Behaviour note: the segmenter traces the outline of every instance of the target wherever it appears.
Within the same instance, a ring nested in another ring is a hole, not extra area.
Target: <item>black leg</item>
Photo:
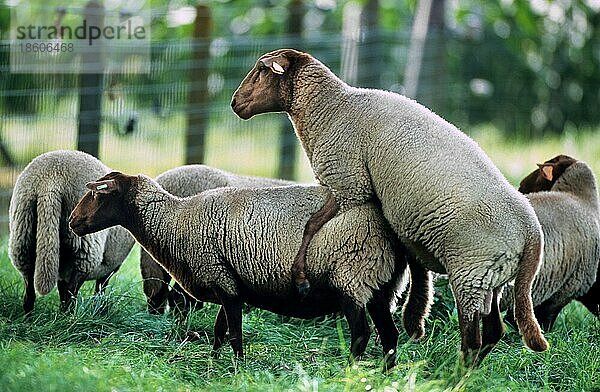
[[[221,306],[215,320],[214,329],[214,339],[212,351],[212,356],[217,358],[218,351],[222,346],[225,342],[225,339],[228,327],[227,324],[227,320],[223,306]]]
[[[426,270],[419,264],[415,261],[410,263],[410,290],[408,298],[403,309],[403,325],[408,335],[413,339],[418,340],[425,335],[424,323],[425,319],[429,313],[430,305],[432,301],[433,291],[431,287],[431,276],[430,272]]]
[[[26,317],[33,311],[36,295],[34,285],[34,271],[27,271],[24,277],[25,285],[25,290],[23,302],[23,307]]]
[[[462,360],[464,365],[469,367],[475,365],[482,342],[480,331],[480,315],[478,311],[469,313],[464,311],[461,305],[457,303],[457,307],[459,320],[459,324],[461,336],[461,342]]]
[[[499,307],[497,291],[494,290],[492,298],[490,314],[482,317],[482,348],[480,352],[478,360],[481,361],[493,348],[496,344],[504,335],[505,331],[500,312]]]
[[[112,272],[96,280],[95,291],[96,294],[104,294],[106,288],[111,277],[119,270],[120,266],[116,268],[112,271]]]
[[[351,346],[350,350],[353,357],[358,359],[365,351],[370,335],[370,329],[366,317],[365,309],[355,304],[351,301],[345,298],[342,302],[342,309],[349,325],[351,336]]]
[[[597,317],[600,318],[600,276],[597,275],[596,281],[587,293],[580,297],[578,299],[589,311]]]
[[[203,306],[203,301],[198,301],[190,296],[187,292],[184,291],[178,283],[175,283],[171,289],[168,295],[168,301],[171,308],[176,311],[179,312],[182,318],[186,317],[188,312],[192,310],[200,310]]]
[[[219,290],[215,290],[217,296],[222,304],[226,317],[229,336],[229,341],[236,357],[241,358],[243,357],[242,328],[242,302],[239,297],[231,297]]]
[[[373,299],[367,304],[367,309],[372,320],[379,335],[383,349],[384,355],[384,362],[385,370],[389,370],[395,366],[396,354],[399,332],[393,320],[390,310],[390,304],[381,294],[375,293]]]
[[[565,305],[561,304],[555,302],[550,298],[534,308],[534,313],[537,320],[541,327],[545,332],[549,332],[552,328],[560,312]]]
[[[63,282],[62,293],[61,292],[61,285],[59,285],[59,291],[61,302],[61,311],[67,311],[72,310],[73,301],[77,296],[79,290],[85,281],[87,274],[77,270],[78,269],[74,269],[69,281],[67,282]]]
[[[140,266],[143,283],[143,289],[147,299],[148,309],[149,313],[154,314],[161,314],[165,312],[170,292],[169,284],[171,280],[171,276],[157,263],[152,258],[145,250],[141,250]]]

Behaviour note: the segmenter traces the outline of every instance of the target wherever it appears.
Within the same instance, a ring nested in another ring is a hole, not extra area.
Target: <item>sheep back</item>
[[[252,288],[255,294],[265,296],[293,296],[297,293],[291,282],[289,275],[293,260],[301,241],[304,227],[309,218],[323,206],[330,192],[325,187],[293,185],[284,187],[251,189],[224,188],[203,193],[217,195],[214,208],[226,208],[225,218],[226,222],[218,225],[223,239],[220,250],[231,264],[245,287]],[[341,214],[330,221],[317,233],[311,242],[307,255],[306,272],[317,290],[321,287],[329,287],[350,296],[359,304],[365,305],[370,298],[372,291],[381,284],[390,280],[395,267],[395,236],[391,231],[378,208],[371,204],[365,204]]]
[[[85,184],[107,173],[109,169],[93,156],[77,151],[67,151],[61,150],[42,154],[31,161],[19,176],[14,187],[9,209],[9,255],[14,266],[22,273],[29,273],[35,269],[34,282],[37,291],[41,294],[46,294],[54,287],[59,275],[59,269],[64,269],[65,274],[70,272],[69,266],[60,265],[61,248],[71,252],[81,271],[90,272],[101,263],[104,243],[107,235],[105,232],[82,238],[75,236],[68,227],[68,216],[73,208],[86,191]]]

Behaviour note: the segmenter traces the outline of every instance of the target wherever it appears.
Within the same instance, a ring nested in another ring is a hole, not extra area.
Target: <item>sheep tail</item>
[[[543,235],[538,225],[538,228],[529,235],[517,270],[514,287],[514,314],[518,327],[522,334],[525,344],[534,351],[544,351],[548,349],[548,344],[536,319],[534,314],[531,293],[532,284],[543,254]]]
[[[56,192],[51,192],[39,197],[37,201],[37,220],[36,243],[36,256],[34,278],[34,287],[40,295],[44,295],[50,292],[54,287],[58,279],[60,254],[60,229],[61,201],[60,194]]]

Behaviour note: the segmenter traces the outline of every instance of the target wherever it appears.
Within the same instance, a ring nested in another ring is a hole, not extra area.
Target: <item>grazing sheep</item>
[[[85,280],[96,280],[96,291],[102,291],[111,275],[119,268],[131,247],[133,240],[127,231],[121,228],[116,228],[84,238],[76,237],[68,228],[68,217],[70,212],[85,192],[85,183],[109,172],[109,168],[90,155],[77,151],[54,151],[40,155],[31,161],[17,179],[9,206],[9,256],[14,266],[23,276],[25,283],[25,291],[23,307],[27,314],[33,310],[37,290],[40,295],[48,294],[57,284],[62,308],[67,309]],[[125,253],[124,249],[126,242],[131,244]]]
[[[565,155],[559,155],[541,165],[521,182],[519,190],[527,194],[542,226],[545,240],[544,247],[544,258],[532,286],[532,297],[536,317],[544,331],[550,331],[560,311],[573,299],[580,299],[591,312],[599,317],[598,272],[598,263],[600,259],[600,207],[596,177],[588,165]],[[514,299],[511,287],[501,301],[501,309],[508,309],[507,320],[512,320],[511,310]]]
[[[381,338],[388,367],[393,365],[398,333],[391,316],[390,309],[406,266],[406,260],[398,242],[378,209],[371,204],[356,207],[329,222],[315,236],[308,250],[309,267],[306,272],[314,282],[311,294],[302,299],[290,283],[288,274],[306,222],[324,203],[328,196],[327,188],[316,186],[293,186],[253,189],[225,188],[209,190],[191,198],[178,198],[167,193],[153,180],[143,175],[129,176],[114,172],[88,185],[90,190],[71,213],[70,226],[77,235],[85,235],[119,224],[131,232],[138,241],[194,299],[222,304],[215,326],[215,351],[224,343],[224,320],[226,316],[230,342],[236,355],[242,356],[241,305],[245,303],[288,316],[310,318],[342,310],[347,318],[351,332],[351,353],[357,357],[364,352],[369,336],[364,307],[369,311]]]
[[[190,197],[210,189],[225,187],[263,187],[289,185],[293,182],[282,180],[238,175],[215,168],[203,165],[185,165],[166,171],[155,178],[158,184],[170,194],[180,197]],[[202,306],[202,302],[197,302],[183,291],[177,283],[169,290],[170,275],[161,267],[154,260],[146,251],[142,249],[140,261],[144,292],[147,298],[149,312],[154,313],[164,313],[167,298],[171,306],[185,312],[189,306],[193,306],[197,309]]]
[[[303,268],[306,248],[315,232],[340,210],[344,211],[375,198],[380,200],[385,217],[401,240],[416,252],[424,266],[436,272],[447,272],[457,304],[461,334],[461,346],[466,359],[476,358],[481,346],[493,346],[504,333],[498,306],[498,295],[503,286],[515,277],[516,302],[515,315],[526,344],[535,351],[545,351],[548,345],[534,316],[530,290],[542,253],[543,237],[540,225],[529,202],[511,186],[477,144],[454,126],[413,100],[391,92],[351,87],[339,79],[323,64],[308,54],[289,49],[282,49],[263,55],[241,83],[230,102],[236,114],[244,120],[261,113],[287,111],[319,181],[331,189],[333,196],[307,223],[305,232],[292,272],[300,290],[306,286]],[[479,319],[483,314],[483,341],[480,334]]]

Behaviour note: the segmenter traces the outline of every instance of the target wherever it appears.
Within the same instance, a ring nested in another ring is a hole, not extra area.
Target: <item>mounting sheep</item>
[[[536,318],[545,331],[550,331],[560,311],[573,299],[578,299],[596,316],[600,315],[599,309],[600,297],[598,293],[598,264],[600,260],[600,207],[596,176],[587,164],[565,155],[560,155],[543,163],[520,183],[519,191],[527,195],[542,225],[545,240],[544,257],[532,286],[532,296]],[[512,320],[513,291],[511,287],[502,298],[501,308],[507,309],[507,320]]]
[[[226,331],[235,354],[242,357],[241,314],[243,302],[281,314],[297,317],[310,318],[338,311],[344,312],[351,330],[351,353],[359,357],[365,350],[369,335],[364,307],[368,309],[380,336],[388,367],[393,366],[398,334],[390,312],[406,268],[406,254],[382,216],[380,210],[371,204],[356,207],[330,221],[315,235],[307,254],[310,263],[306,273],[313,281],[313,291],[303,299],[299,298],[289,280],[288,274],[306,222],[327,201],[329,193],[325,187],[296,185],[283,187],[251,189],[222,188],[210,190],[193,197],[183,199],[170,195],[153,180],[143,175],[129,176],[119,173],[112,173],[86,185],[91,189],[82,199],[71,214],[70,225],[74,232],[81,236],[120,224],[131,232],[138,241],[173,277],[187,293],[198,300],[214,302],[222,305],[215,324],[214,351],[223,345]]]
[[[96,292],[102,291],[107,284],[110,276],[121,266],[135,240],[123,228],[116,228],[84,238],[77,237],[69,230],[68,219],[70,212],[85,192],[85,183],[107,173],[111,170],[92,156],[82,152],[61,150],[45,153],[32,160],[18,177],[13,192],[9,209],[9,256],[14,266],[23,276],[25,283],[23,306],[25,313],[30,313],[33,309],[37,291],[41,295],[48,294],[57,284],[62,308],[67,310],[85,280],[96,280]]]
[[[415,101],[395,93],[351,87],[338,78],[323,64],[308,54],[289,49],[282,49],[262,55],[234,93],[231,104],[236,114],[244,120],[265,112],[287,112],[319,182],[331,189],[333,197],[308,222],[292,271],[294,279],[300,290],[306,289],[308,281],[304,274],[304,261],[311,238],[322,225],[338,213],[377,198],[380,202],[384,215],[399,238],[418,255],[425,268],[448,274],[458,308],[462,350],[466,359],[476,358],[482,346],[492,347],[502,336],[504,331],[498,305],[498,295],[506,283],[515,278],[515,317],[528,347],[542,352],[549,347],[534,316],[531,295],[531,285],[542,256],[543,234],[533,209],[525,197],[512,187],[477,144],[454,126]],[[483,339],[480,333],[479,320],[483,315]]]

